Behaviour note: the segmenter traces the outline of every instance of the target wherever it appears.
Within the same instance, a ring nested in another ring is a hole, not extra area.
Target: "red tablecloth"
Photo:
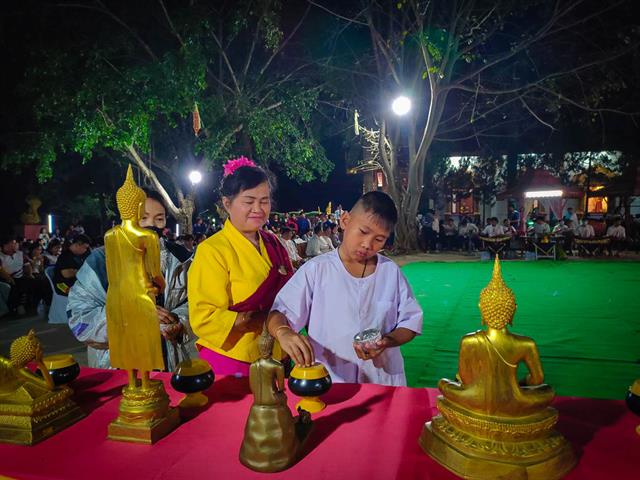
[[[270,475],[252,472],[239,463],[238,456],[245,423],[252,400],[247,380],[228,377],[218,379],[208,393],[212,401],[208,409],[179,426],[176,430],[153,446],[117,442],[106,440],[107,424],[116,417],[121,388],[126,382],[126,372],[84,369],[80,378],[73,382],[77,402],[88,414],[87,418],[33,447],[0,444],[0,474],[19,479],[182,479],[206,478],[225,479],[266,478]],[[269,477],[300,480],[325,479],[451,479],[455,477],[422,452],[417,442],[423,423],[434,414],[438,390],[370,385],[336,384],[324,398],[328,405],[324,411],[313,416],[315,427],[308,442],[306,456],[289,470]],[[640,452],[640,437],[635,432],[636,418],[626,410],[623,401],[559,398],[554,403],[561,413],[558,428],[572,443],[580,458],[579,465],[565,478],[578,480],[633,478]],[[175,402],[181,396],[168,385],[169,374],[155,374],[167,382],[167,391]],[[290,407],[298,400],[288,392]]]

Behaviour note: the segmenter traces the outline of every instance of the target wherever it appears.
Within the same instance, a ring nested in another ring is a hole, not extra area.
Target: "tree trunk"
[[[180,232],[183,234],[192,234],[193,229],[193,225],[192,221],[195,210],[195,202],[193,196],[190,194],[184,197],[180,203],[180,207],[179,212],[176,219],[180,226]]]

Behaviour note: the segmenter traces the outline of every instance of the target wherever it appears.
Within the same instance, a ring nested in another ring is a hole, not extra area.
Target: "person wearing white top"
[[[578,228],[576,233],[578,237],[583,238],[591,238],[595,237],[595,232],[593,226],[589,224],[587,219],[583,219],[581,224]]]
[[[383,192],[373,191],[364,195],[350,212],[343,213],[344,239],[338,249],[310,260],[301,267],[276,296],[266,327],[297,365],[311,365],[316,359],[327,367],[333,382],[366,383],[399,386],[406,385],[403,360],[399,346],[411,340],[422,331],[423,314],[404,275],[394,262],[376,253],[383,248],[397,221],[397,212],[391,198]],[[354,335],[370,328],[381,332],[381,338],[364,344],[354,343]],[[305,326],[308,336],[298,334]]]
[[[293,232],[289,227],[283,227],[280,233],[279,239],[285,248],[294,267],[298,266],[301,261],[303,260],[298,253],[296,243],[292,240]]]
[[[535,222],[533,226],[529,229],[529,233],[533,233],[536,239],[540,239],[551,232],[549,224],[545,222],[544,217],[538,217]]]
[[[314,234],[308,241],[306,249],[306,253],[307,257],[314,257],[330,251],[334,249],[330,239],[327,235],[323,229],[322,223],[318,223],[314,228]]]
[[[621,225],[621,221],[618,217],[614,222],[607,230],[606,236],[611,238],[610,249],[610,253],[619,256],[619,252],[625,249],[626,239],[626,232],[624,226]]]
[[[489,219],[491,223],[485,227],[482,232],[482,236],[489,237],[493,237],[505,235],[504,230],[502,226],[498,224],[498,219],[495,217],[493,217]]]

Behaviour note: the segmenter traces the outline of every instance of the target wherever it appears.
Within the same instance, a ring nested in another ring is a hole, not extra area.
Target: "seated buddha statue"
[[[12,341],[9,358],[0,356],[0,442],[24,444],[30,445],[50,436],[85,416],[70,398],[73,392],[68,386],[56,387],[43,361],[42,346],[32,329],[28,334]],[[31,362],[35,362],[43,377],[35,374],[25,366]]]
[[[311,428],[310,414],[300,408],[299,416],[294,418],[287,404],[287,398],[284,392],[284,365],[271,357],[274,340],[265,326],[259,340],[260,358],[251,364],[250,369],[249,381],[254,400],[247,421],[239,458],[242,464],[253,470],[263,472],[277,472],[290,467],[298,458],[303,444]]]
[[[575,465],[575,458],[570,446],[560,434],[553,430],[558,418],[558,412],[549,406],[554,398],[554,389],[543,383],[544,375],[536,344],[531,338],[514,334],[509,331],[516,309],[515,294],[504,282],[498,257],[496,256],[492,278],[480,295],[479,308],[484,329],[464,336],[460,344],[458,373],[455,380],[441,379],[437,385],[442,394],[438,399],[439,415],[425,425],[420,440],[421,447],[437,461],[453,472],[466,478],[539,478],[549,479],[560,478]],[[519,382],[517,376],[518,367],[522,362],[528,370],[526,378]]]

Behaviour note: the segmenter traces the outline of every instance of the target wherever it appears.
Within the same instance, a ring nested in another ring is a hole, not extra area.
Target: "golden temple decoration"
[[[250,386],[254,399],[246,425],[239,457],[241,463],[253,470],[263,472],[277,472],[290,467],[298,458],[303,443],[311,428],[311,420],[308,412],[299,409],[300,416],[294,418],[287,404],[287,398],[284,392],[284,365],[271,357],[274,340],[269,334],[265,326],[259,341],[259,346],[261,357],[250,366]]]
[[[123,224],[110,229],[105,236],[105,254],[109,287],[107,293],[106,311],[111,365],[128,371],[128,385],[123,388],[118,417],[109,425],[108,438],[116,440],[144,443],[154,443],[175,428],[179,422],[178,410],[169,406],[169,399],[162,382],[149,379],[150,371],[164,368],[164,364],[156,310],[156,295],[164,290],[165,282],[161,272],[159,242],[157,235],[150,230],[139,227],[139,221],[143,213],[146,196],[134,181],[131,166],[129,166],[125,182],[117,193],[116,198]]]
[[[419,442],[424,451],[447,469],[466,479],[492,479],[496,478],[552,480],[561,478],[575,466],[576,459],[569,443],[553,429],[558,419],[558,412],[550,406],[555,394],[551,387],[543,383],[544,375],[535,342],[530,338],[509,333],[507,325],[511,325],[516,308],[515,295],[503,280],[499,260],[496,256],[492,278],[481,294],[479,304],[482,322],[488,328],[464,336],[460,344],[459,365],[456,381],[441,379],[438,386],[442,394],[437,403],[440,414],[425,424]],[[517,381],[517,366],[523,361],[530,372],[522,383]]]
[[[71,399],[73,391],[67,386],[56,387],[43,361],[42,346],[32,329],[27,335],[17,338],[11,345],[9,358],[0,356],[0,442],[31,445],[51,436],[84,417],[84,414]],[[25,365],[34,361],[42,373],[42,377],[31,372]]]

